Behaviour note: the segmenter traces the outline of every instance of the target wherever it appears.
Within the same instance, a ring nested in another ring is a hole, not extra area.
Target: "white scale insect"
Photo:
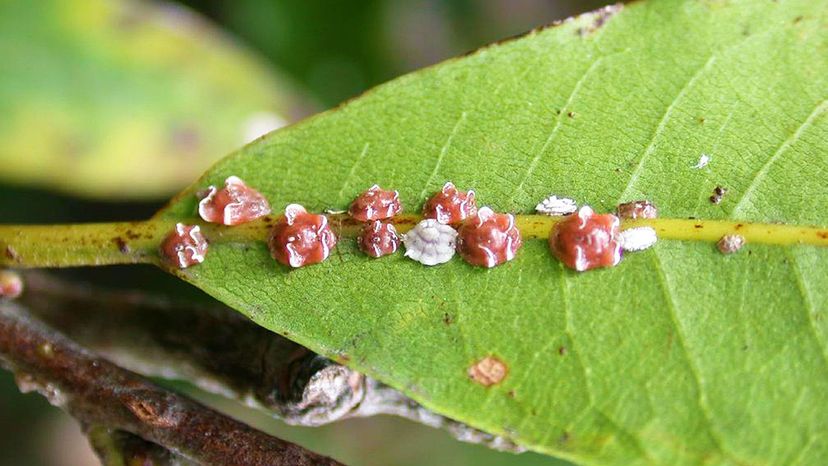
[[[639,251],[647,249],[652,246],[658,241],[656,230],[651,227],[635,227],[622,231],[620,235],[620,242],[624,251]]]
[[[444,225],[433,219],[425,219],[420,222],[411,230],[403,236],[403,242],[406,248],[405,256],[428,266],[441,264],[449,261],[455,254],[457,231],[449,225]]]
[[[563,197],[559,198],[555,195],[551,195],[543,200],[536,206],[536,211],[539,213],[552,216],[561,216],[573,213],[577,210],[577,203],[572,199]]]

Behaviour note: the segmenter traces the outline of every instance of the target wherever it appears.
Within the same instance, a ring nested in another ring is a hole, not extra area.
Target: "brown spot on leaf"
[[[447,313],[444,313],[442,320],[444,324],[448,326],[449,325],[453,324],[454,320],[452,316],[446,312]]]
[[[828,231],[819,231],[815,234],[817,234],[817,236],[823,239],[828,239]]]
[[[468,376],[474,381],[486,387],[494,385],[501,382],[508,375],[508,367],[503,361],[493,356],[488,356],[473,364],[468,370]]]
[[[715,204],[719,204],[724,196],[727,192],[726,188],[717,185],[714,189],[712,194],[709,199],[711,203]]]
[[[560,356],[564,356],[566,355],[568,350],[567,349],[565,346],[562,346],[558,348],[558,353]]]

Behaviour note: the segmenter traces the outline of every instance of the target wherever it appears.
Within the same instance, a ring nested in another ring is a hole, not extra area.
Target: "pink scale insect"
[[[350,216],[359,221],[364,222],[387,219],[396,215],[402,211],[402,207],[399,198],[399,193],[395,190],[384,190],[375,184],[358,196],[351,204],[348,211]]]
[[[472,217],[477,214],[477,207],[475,193],[472,189],[466,192],[458,190],[453,183],[449,181],[445,184],[441,190],[426,201],[423,207],[423,217],[427,219],[436,219],[439,223],[448,225],[460,223],[466,219]]]
[[[269,249],[272,257],[283,265],[297,268],[322,262],[328,258],[337,241],[336,235],[331,228],[326,216],[317,214],[308,213],[304,207],[298,204],[290,204],[285,209],[285,213],[272,228],[268,242]]]
[[[511,214],[503,214],[495,213],[490,207],[482,207],[475,216],[466,220],[458,231],[457,250],[461,257],[470,264],[482,267],[491,268],[511,260],[515,257],[517,252],[522,245],[522,240],[520,232],[515,224],[515,217]]]
[[[566,266],[577,271],[584,271],[596,268],[616,266],[620,261],[622,256],[622,244],[619,218],[611,214],[597,214],[588,206],[583,206],[575,214],[565,217],[553,227],[548,240],[550,249],[555,256]]]
[[[369,256],[376,258],[395,253],[399,247],[400,241],[400,236],[395,228],[393,224],[376,220],[365,225],[362,229],[358,238],[358,243],[360,250]]]
[[[161,248],[162,255],[166,262],[181,269],[185,269],[192,266],[204,262],[208,249],[209,244],[197,225],[186,225],[182,223],[177,223],[174,229],[165,239],[162,243]]]
[[[271,206],[264,196],[256,190],[248,186],[238,176],[231,176],[225,179],[225,185],[222,189],[218,189],[214,186],[210,186],[204,191],[197,194],[200,199],[198,206],[198,212],[201,218],[208,222],[232,226],[250,222],[271,213]]]

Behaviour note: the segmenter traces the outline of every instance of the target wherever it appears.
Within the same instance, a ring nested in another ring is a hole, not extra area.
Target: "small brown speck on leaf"
[[[508,368],[504,362],[493,356],[488,356],[473,364],[468,370],[468,374],[471,379],[485,387],[489,387],[502,381],[508,375]]]
[[[567,354],[567,348],[564,346],[562,346],[558,348],[558,354],[561,356],[563,356]]]
[[[452,316],[446,312],[447,313],[444,313],[442,320],[445,325],[451,325],[454,321]]]
[[[574,118],[575,114],[576,113],[571,111],[567,113],[567,116],[570,118]]]
[[[709,199],[711,203],[715,204],[719,204],[724,196],[727,192],[727,189],[720,186],[716,186],[713,191],[713,195],[711,195]]]

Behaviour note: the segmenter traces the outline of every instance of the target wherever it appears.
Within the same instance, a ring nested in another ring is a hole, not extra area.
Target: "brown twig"
[[[101,425],[131,433],[205,465],[338,465],[336,461],[316,454],[296,445],[262,433],[191,400],[163,389],[136,375],[90,353],[65,337],[28,315],[24,308],[12,303],[1,303],[0,308],[0,362],[15,374],[22,390],[36,390],[86,424]]]
[[[104,466],[197,466],[197,463],[191,461],[187,458],[180,456],[161,446],[145,440],[133,434],[126,432],[101,426],[92,426],[83,428],[91,446]]]
[[[140,293],[103,291],[63,281],[42,273],[28,271],[24,276],[28,290],[21,299],[34,314],[88,348],[100,353],[122,366],[147,375],[185,379],[207,391],[235,398],[272,412],[289,424],[317,426],[348,418],[388,414],[399,416],[436,428],[444,428],[461,441],[481,444],[500,450],[518,452],[524,449],[504,438],[488,434],[430,411],[408,397],[390,387],[341,365],[335,363],[257,325],[226,306],[182,304]]]

